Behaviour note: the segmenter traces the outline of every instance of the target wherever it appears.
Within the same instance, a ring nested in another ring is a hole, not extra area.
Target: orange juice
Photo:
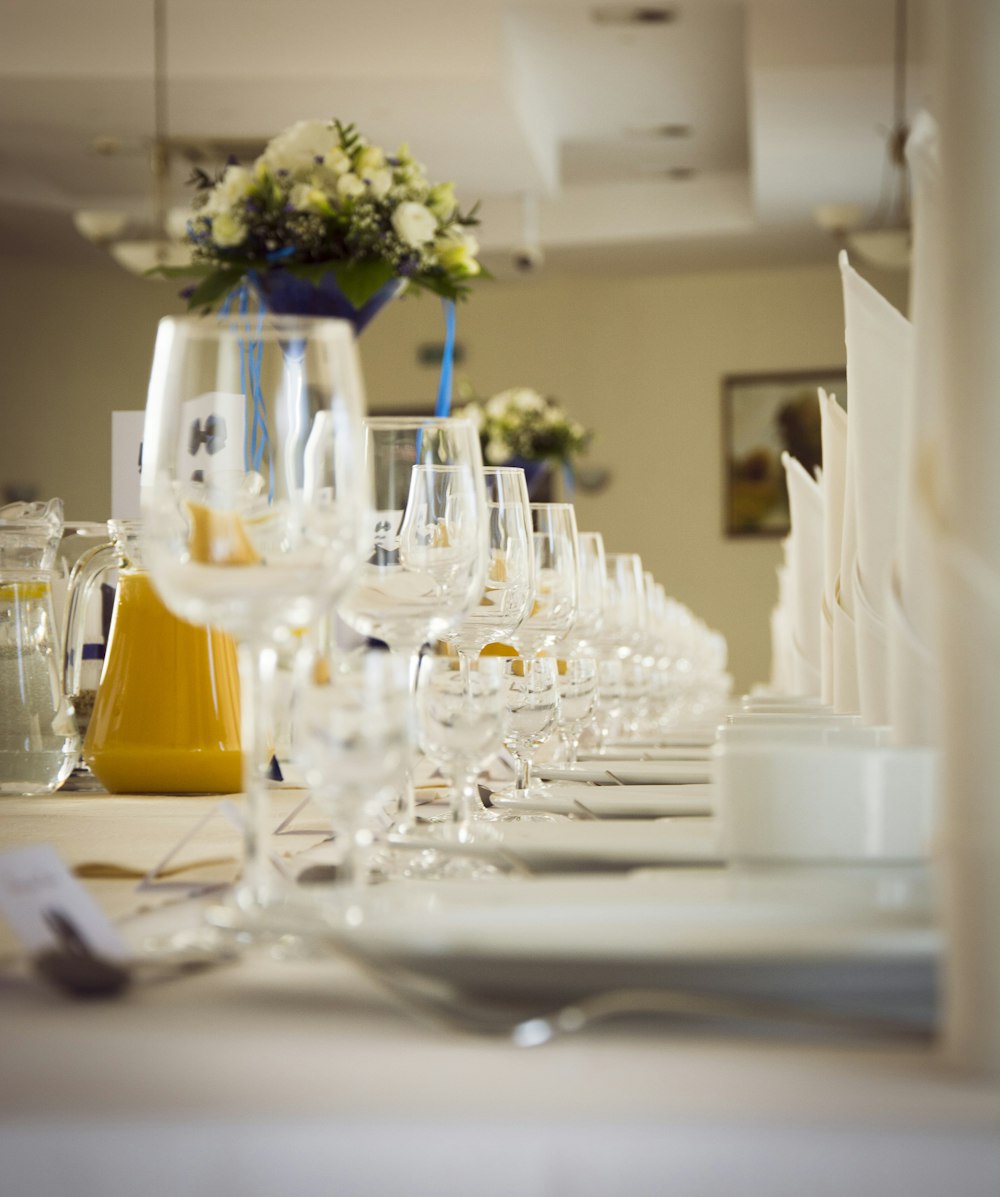
[[[188,624],[170,613],[156,594],[146,573],[134,570],[121,570],[106,659],[84,747],[84,758],[96,777],[112,793],[232,793],[242,789],[239,688],[235,647],[230,637],[220,631]]]

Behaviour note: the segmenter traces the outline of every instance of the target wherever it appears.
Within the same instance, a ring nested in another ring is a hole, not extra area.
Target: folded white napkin
[[[821,671],[822,693],[825,702],[834,703],[834,674],[836,655],[834,644],[833,613],[836,600],[836,589],[844,543],[844,533],[847,474],[847,414],[832,395],[819,387],[818,399],[820,408],[823,463],[822,481],[824,522],[823,616],[821,620]]]
[[[934,747],[940,743],[940,670],[936,654],[932,654],[918,637],[903,607],[898,582],[898,575],[894,572],[891,580],[888,626],[888,696],[890,721],[893,731],[893,743],[902,747]]]
[[[854,616],[845,603],[845,587],[838,576],[832,613],[833,630],[834,678],[834,710],[838,713],[853,714],[860,712],[857,667],[856,638]],[[853,587],[847,586],[846,591],[852,595],[851,605],[853,608]]]
[[[873,726],[886,724],[890,721],[888,663],[888,625],[871,602],[856,567],[854,582],[854,611],[859,707],[862,718],[866,724]]]
[[[941,396],[948,392],[943,383],[940,343],[942,330],[938,312],[942,283],[941,183],[937,124],[924,112],[916,117],[905,149],[912,176],[914,224],[910,296],[912,319],[919,332],[914,344],[914,361],[909,398],[904,415],[897,576],[898,599],[916,637],[929,652],[936,626],[933,546],[928,514],[921,498],[922,482],[935,446],[940,443]]]
[[[888,603],[885,592],[896,545],[901,454],[900,439],[902,415],[910,384],[913,354],[913,337],[910,323],[848,264],[846,252],[840,255],[845,310],[848,386],[848,473],[853,483],[857,546],[857,573],[876,614],[883,618]],[[842,592],[850,575],[844,573],[842,561]]]
[[[823,505],[820,487],[796,458],[784,451],[782,458],[788,487],[793,541],[793,583],[794,603],[792,611],[793,644],[797,663],[796,692],[803,694],[820,694],[821,614],[823,591]]]

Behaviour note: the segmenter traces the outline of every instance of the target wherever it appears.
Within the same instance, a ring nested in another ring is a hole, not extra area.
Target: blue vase
[[[403,289],[406,280],[399,278],[392,279],[381,288],[360,308],[355,308],[342,293],[333,272],[325,273],[317,284],[280,268],[274,268],[262,273],[254,273],[252,280],[269,311],[281,315],[293,315],[331,317],[347,320],[354,326],[355,333],[359,334],[381,309]]]
[[[548,461],[529,460],[518,457],[514,457],[505,464],[523,469],[530,501],[547,501],[551,493],[551,475]]]

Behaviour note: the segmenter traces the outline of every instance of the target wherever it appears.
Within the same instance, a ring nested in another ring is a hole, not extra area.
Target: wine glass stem
[[[273,693],[277,656],[274,646],[265,641],[239,643],[238,658],[241,692],[241,731],[243,755],[243,785],[246,798],[243,873],[236,893],[239,906],[250,911],[266,907],[275,893],[275,877],[269,861],[270,807],[267,775],[272,754],[270,739],[273,725],[270,697]]]
[[[479,799],[477,787],[478,771],[466,769],[458,770],[454,781],[451,809],[452,828],[455,839],[461,843],[469,842],[473,835],[473,826],[478,812],[484,809]]]
[[[523,801],[527,799],[531,778],[531,755],[523,754],[523,752],[513,752],[516,769],[514,784],[514,796],[516,800]]]

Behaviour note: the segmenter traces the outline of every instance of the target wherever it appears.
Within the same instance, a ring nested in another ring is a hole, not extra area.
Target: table
[[[8,967],[0,976],[0,1191],[15,1197],[68,1193],[109,1197],[119,1194],[272,1194],[302,1187],[341,1194],[572,1195],[691,1193],[762,1194],[990,1195],[1000,1193],[1000,1091],[950,1072],[934,1046],[819,1042],[769,1034],[751,1038],[641,1024],[608,1024],[534,1050],[418,1026],[350,965],[339,961],[278,961],[259,951],[239,963],[178,981],[144,987],[111,1002],[70,1002]],[[72,864],[103,857],[150,867],[217,800],[57,795],[0,801],[3,848],[46,839]],[[142,903],[177,901],[168,890],[137,895],[134,880],[89,880],[86,885],[119,918]],[[213,821],[196,848],[217,854],[230,832]],[[280,837],[282,849],[295,854],[316,837]],[[277,820],[299,795],[276,793]]]

